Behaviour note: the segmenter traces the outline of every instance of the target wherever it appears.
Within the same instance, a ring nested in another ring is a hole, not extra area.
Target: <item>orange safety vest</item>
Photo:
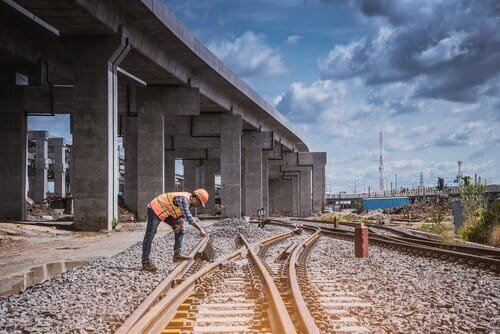
[[[179,196],[186,197],[190,201],[192,194],[188,192],[170,192],[159,195],[153,199],[150,203],[152,209],[160,220],[164,221],[168,216],[172,217],[176,219],[183,216],[181,208],[177,206],[173,203],[174,198]]]

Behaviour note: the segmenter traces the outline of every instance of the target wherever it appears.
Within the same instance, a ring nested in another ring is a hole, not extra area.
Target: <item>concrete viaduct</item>
[[[75,227],[84,230],[110,229],[113,219],[117,218],[118,168],[117,139],[122,136],[125,150],[125,200],[128,207],[137,214],[139,220],[145,219],[145,205],[156,194],[175,189],[175,159],[183,159],[185,190],[203,186],[213,193],[215,189],[215,175],[220,175],[222,212],[223,217],[253,216],[262,207],[267,212],[306,216],[322,210],[324,195],[326,153],[311,153],[301,136],[283,116],[232,72],[188,31],[160,0],[0,0],[0,219],[17,220],[24,218],[26,209],[26,167],[27,115],[71,114],[73,187]],[[214,212],[213,196],[206,212]],[[24,79],[23,85],[16,81],[16,77]]]

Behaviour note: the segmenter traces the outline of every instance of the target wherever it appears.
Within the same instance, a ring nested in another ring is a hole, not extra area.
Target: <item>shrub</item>
[[[489,210],[494,210],[494,208],[487,208],[484,194],[485,186],[482,184],[474,184],[466,183],[460,186],[460,192],[462,200],[462,207],[464,215],[464,224],[459,231],[459,235],[465,240],[482,243],[486,243],[489,239],[490,235],[493,230],[494,222],[495,218],[492,212],[493,217],[490,217]]]

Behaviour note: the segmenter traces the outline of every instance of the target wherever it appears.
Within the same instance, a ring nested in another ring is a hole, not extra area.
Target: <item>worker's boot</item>
[[[152,272],[156,272],[157,268],[156,267],[150,260],[147,260],[142,262],[142,269],[148,271]]]
[[[179,252],[175,252],[173,256],[173,262],[178,262],[191,259],[191,257],[184,255],[183,254]]]

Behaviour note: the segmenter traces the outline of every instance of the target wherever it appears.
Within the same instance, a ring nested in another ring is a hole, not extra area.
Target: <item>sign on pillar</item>
[[[359,258],[362,257],[368,257],[368,231],[367,227],[363,224],[360,224],[360,226],[356,226],[355,229],[355,236],[354,240],[355,252],[355,256]]]

